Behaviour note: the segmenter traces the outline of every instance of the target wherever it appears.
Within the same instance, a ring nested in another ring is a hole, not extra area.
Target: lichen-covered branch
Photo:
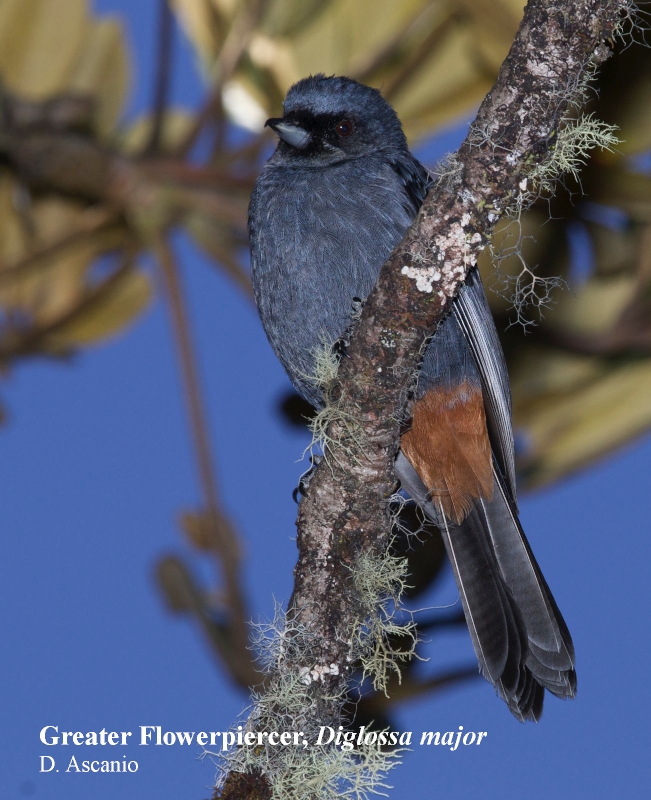
[[[451,301],[503,214],[525,206],[539,189],[541,175],[554,175],[556,146],[569,107],[581,105],[586,80],[611,53],[610,45],[634,10],[626,0],[530,0],[512,48],[457,155],[451,158],[406,236],[383,267],[378,283],[366,302],[329,397],[336,408],[328,433],[327,455],[313,477],[298,513],[298,560],[293,593],[265,695],[258,700],[248,724],[251,729],[294,727],[310,732],[340,722],[342,700],[356,663],[377,649],[377,627],[368,622],[375,606],[391,601],[404,577],[398,563],[386,560],[390,534],[389,499],[397,488],[393,465],[423,344],[447,313]],[[226,763],[219,798],[273,797],[320,798],[341,796],[305,762],[289,764],[289,748],[242,748]],[[366,797],[382,778],[376,756],[363,751],[360,762],[369,764],[367,785],[353,797]],[[336,762],[341,768],[339,788],[346,783],[346,767],[331,750],[318,752],[324,774]],[[370,671],[391,669],[390,656],[385,653],[369,666]],[[301,772],[302,793],[292,794],[289,770]],[[237,795],[230,790],[237,774]]]
[[[359,421],[364,443],[339,449],[337,458],[322,466],[312,480],[308,496],[301,504],[299,516],[299,556],[292,606],[301,622],[321,630],[325,660],[339,660],[343,655],[339,624],[349,616],[350,600],[344,588],[351,583],[349,572],[359,555],[387,543],[386,502],[396,484],[391,465],[397,448],[411,377],[418,364],[423,341],[443,318],[456,291],[490,237],[497,219],[529,188],[528,183],[537,166],[552,157],[559,122],[588,65],[607,57],[605,43],[613,38],[627,5],[619,0],[594,2],[530,2],[510,53],[491,92],[484,101],[466,139],[455,159],[455,169],[431,192],[411,229],[383,268],[377,285],[368,300],[340,371],[339,389],[344,407]]]

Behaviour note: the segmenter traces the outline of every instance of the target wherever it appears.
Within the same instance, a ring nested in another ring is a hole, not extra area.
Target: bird
[[[411,421],[402,434],[394,468],[402,489],[441,530],[480,670],[519,721],[539,721],[546,690],[563,699],[576,696],[575,654],[571,636],[522,529],[517,504],[510,388],[505,360],[477,267],[472,268],[440,325],[425,348],[413,398]],[[354,307],[370,294],[381,268],[414,219],[433,181],[427,169],[411,154],[398,116],[379,90],[346,77],[315,74],[293,84],[285,97],[282,116],[265,122],[278,137],[278,144],[255,183],[249,206],[249,233],[254,296],[266,336],[298,393],[318,409],[325,405],[323,390],[313,378],[318,350],[346,339]]]

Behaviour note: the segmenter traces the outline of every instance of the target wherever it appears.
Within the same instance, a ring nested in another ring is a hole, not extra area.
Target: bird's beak
[[[306,148],[310,140],[310,133],[304,129],[297,125],[287,122],[281,118],[271,118],[265,122],[265,127],[270,127],[278,136],[282,141],[297,149],[302,149]]]

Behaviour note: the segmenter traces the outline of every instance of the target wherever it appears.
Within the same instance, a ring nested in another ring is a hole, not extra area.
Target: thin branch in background
[[[207,642],[221,663],[226,667],[230,675],[242,689],[247,689],[253,685],[260,685],[265,678],[255,667],[251,651],[233,647],[228,620],[215,611],[205,593],[199,588],[186,564],[177,556],[169,555],[161,558],[156,567],[156,578],[160,589],[170,610],[177,613],[190,613],[201,629]]]
[[[154,89],[152,127],[149,140],[144,150],[144,155],[150,155],[159,152],[161,148],[163,129],[168,100],[169,88],[172,70],[174,43],[174,17],[167,0],[159,0],[159,28],[157,62]]]
[[[374,52],[363,61],[355,64],[351,76],[362,82],[367,82],[376,70],[380,69],[394,58],[404,46],[409,36],[427,24],[427,19],[432,12],[441,13],[441,9],[436,9],[434,3],[421,8],[417,8],[415,15],[407,20],[405,24],[389,38]],[[444,10],[445,19],[455,12]]]
[[[399,72],[383,87],[383,94],[390,103],[396,95],[416,74],[423,64],[426,58],[430,57],[447,38],[452,28],[457,22],[457,16],[455,12],[450,12],[432,30],[421,44],[415,50]]]
[[[426,619],[419,619],[418,624],[418,628],[419,632],[427,630],[432,631],[438,629],[444,629],[456,627],[464,627],[467,625],[463,609],[457,612],[446,616],[436,616]]]
[[[270,131],[267,130],[262,132],[241,146],[233,149],[228,152],[228,159],[230,164],[236,161],[244,161],[253,167],[257,165],[261,155],[265,148],[273,142],[273,138]]]
[[[28,248],[39,245],[37,228],[33,217],[32,202],[32,196],[28,187],[19,181],[12,192],[12,206],[19,224],[24,246]]]
[[[174,198],[179,209],[196,210],[201,210],[218,220],[223,224],[228,224],[239,227],[241,231],[246,231],[246,210],[248,205],[246,195],[235,196],[231,195],[230,198],[224,193],[199,189],[179,187],[174,187]]]
[[[233,646],[240,651],[246,651],[248,645],[247,612],[240,579],[240,548],[233,526],[221,507],[217,489],[217,476],[210,445],[210,439],[194,349],[191,339],[189,318],[177,263],[172,248],[163,234],[157,234],[152,243],[162,274],[164,293],[168,306],[180,361],[183,382],[206,514],[211,527],[215,550],[218,554],[228,606],[231,612],[230,625]]]
[[[72,231],[57,239],[44,245],[28,254],[12,264],[0,265],[0,286],[18,279],[42,269],[46,269],[54,263],[53,257],[60,255],[67,249],[82,243],[91,238],[101,230],[109,227],[118,221],[120,214],[118,210],[107,207],[90,207],[79,215],[77,227]]]
[[[214,191],[227,191],[238,190],[245,193],[248,205],[248,197],[252,190],[257,174],[244,175],[236,174],[229,170],[210,165],[197,165],[184,161],[162,158],[151,162],[146,165],[147,174],[150,174],[150,168],[161,179],[165,179],[184,186],[207,189]],[[239,151],[233,151],[229,156],[229,161],[238,155]]]
[[[94,306],[101,304],[106,298],[121,282],[134,267],[135,255],[135,247],[131,246],[124,249],[119,267],[106,279],[92,288],[83,295],[78,304],[59,317],[43,326],[32,326],[25,330],[21,330],[12,326],[1,332],[0,341],[0,364],[6,364],[19,357],[39,354],[42,342],[83,315],[88,314]]]
[[[208,123],[214,123],[216,130],[215,150],[219,150],[223,143],[224,125],[225,121],[222,97],[224,86],[229,81],[240,62],[258,23],[267,5],[268,0],[252,0],[252,2],[240,4],[238,13],[232,23],[213,68],[215,82],[203,107],[199,112],[186,136],[177,149],[175,154],[180,157],[185,156],[190,152]]]

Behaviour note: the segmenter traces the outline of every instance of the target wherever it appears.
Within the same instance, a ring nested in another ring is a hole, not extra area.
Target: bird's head
[[[291,87],[285,100],[283,117],[269,119],[266,123],[278,136],[280,141],[275,160],[284,163],[309,166],[322,166],[384,150],[406,150],[407,144],[400,122],[395,112],[377,90],[345,77],[328,77],[321,74],[302,79]]]

